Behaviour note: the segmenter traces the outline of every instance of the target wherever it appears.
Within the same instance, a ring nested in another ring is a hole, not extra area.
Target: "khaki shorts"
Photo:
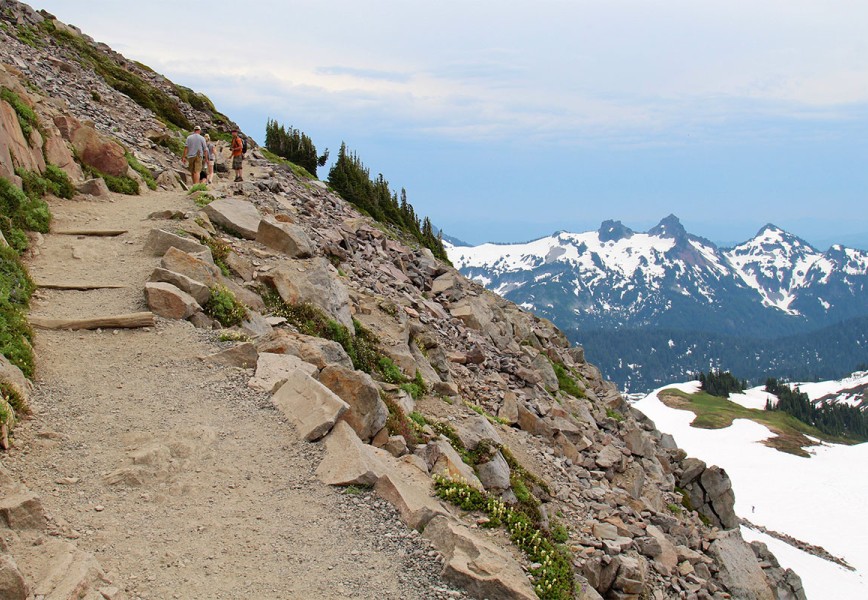
[[[187,158],[188,165],[188,169],[191,175],[198,174],[202,169],[202,156],[197,154],[196,156],[190,157]]]
[[[237,156],[233,156],[232,159],[232,169],[235,170],[240,170],[242,167],[242,157],[243,156],[239,155]]]

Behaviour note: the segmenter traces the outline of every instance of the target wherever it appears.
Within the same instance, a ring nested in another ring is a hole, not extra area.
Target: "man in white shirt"
[[[194,185],[199,183],[203,162],[208,155],[208,150],[206,141],[201,134],[201,127],[197,125],[192,133],[187,137],[184,149],[182,155],[182,163],[187,165],[189,171]]]

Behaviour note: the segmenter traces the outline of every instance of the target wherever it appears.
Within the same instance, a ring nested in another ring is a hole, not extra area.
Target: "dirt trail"
[[[321,453],[317,446],[297,441],[290,426],[271,408],[268,397],[245,387],[251,372],[210,365],[198,358],[219,350],[215,333],[194,329],[189,323],[159,319],[156,327],[142,330],[38,331],[36,336],[37,370],[33,417],[17,429],[16,447],[2,460],[40,496],[58,535],[76,539],[81,548],[93,553],[129,598],[306,598],[441,598],[463,596],[446,588],[437,575],[440,568],[426,543],[398,523],[392,507],[367,493],[353,494],[323,486],[312,474]],[[40,290],[33,303],[32,314],[47,317],[85,317],[147,310],[142,286],[160,259],[143,253],[143,244],[150,229],[162,224],[146,217],[157,210],[193,210],[196,206],[181,192],[152,192],[136,197],[113,195],[110,201],[53,201],[54,231],[77,229],[128,229],[117,238],[49,234],[29,267],[35,281],[121,283],[127,288],[83,292]]]

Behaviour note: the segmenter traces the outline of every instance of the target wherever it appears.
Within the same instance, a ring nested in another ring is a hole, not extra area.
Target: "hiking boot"
[[[240,177],[236,177],[234,180],[234,182],[240,182],[244,180]]]

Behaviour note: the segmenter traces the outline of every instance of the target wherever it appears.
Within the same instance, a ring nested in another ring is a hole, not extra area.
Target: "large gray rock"
[[[443,572],[445,578],[459,585],[475,597],[484,598],[498,598],[520,600],[536,600],[537,596],[517,561],[505,552],[453,520],[443,516],[437,516],[431,520],[422,533],[444,557],[445,561]]]
[[[313,255],[313,245],[310,239],[300,226],[288,223],[272,221],[265,219],[261,219],[257,230],[256,241],[291,258],[307,258]]]
[[[248,387],[256,390],[272,392],[276,386],[286,380],[295,370],[299,369],[307,375],[312,377],[318,371],[315,366],[302,360],[296,356],[291,355],[268,353],[258,353],[255,374],[248,382]]]
[[[155,256],[163,256],[170,247],[175,247],[185,252],[192,253],[208,252],[210,255],[210,249],[193,239],[160,229],[152,229],[149,233],[144,246],[145,251],[149,252]]]
[[[388,410],[379,393],[379,388],[370,376],[365,373],[334,365],[325,367],[320,373],[319,379],[322,384],[336,394],[349,405],[349,409],[342,417],[356,432],[363,441],[368,442],[379,431],[384,427],[388,414]]]
[[[476,472],[479,479],[486,490],[497,492],[503,491],[510,488],[510,467],[499,450],[493,456],[488,462],[481,463],[476,466]]]
[[[348,404],[326,387],[300,370],[296,370],[289,375],[286,381],[272,396],[272,403],[295,427],[300,437],[308,441],[318,440],[330,431],[338,420],[349,408]]]
[[[487,440],[497,445],[502,445],[501,437],[493,425],[483,415],[475,415],[459,423],[455,427],[456,434],[466,449],[470,451],[474,450],[482,440]]]
[[[230,233],[234,232],[246,239],[255,240],[259,229],[260,216],[256,207],[250,202],[233,198],[222,198],[214,201],[205,206],[203,210],[211,221]]]
[[[162,268],[185,276],[192,280],[200,282],[210,288],[216,283],[220,281],[220,271],[214,264],[199,257],[174,247],[170,247],[163,256],[160,263]]]
[[[284,264],[261,276],[261,278],[275,287],[282,300],[291,305],[309,303],[319,308],[329,316],[348,328],[350,332],[354,332],[348,291],[345,285],[341,282],[335,269],[326,259],[319,257],[312,259]]]
[[[718,578],[724,584],[734,600],[774,600],[775,596],[771,589],[760,565],[750,546],[743,540],[738,530],[733,530],[720,533],[716,540],[710,545],[709,554],[716,559],[719,569]]]
[[[430,441],[423,447],[417,449],[416,454],[425,460],[430,472],[446,476],[457,480],[461,480],[481,491],[485,489],[471,466],[464,462],[459,454],[445,438]]]
[[[384,472],[386,468],[382,461],[376,454],[376,449],[369,445],[363,443],[352,428],[345,421],[339,421],[324,439],[325,449],[325,456],[315,472],[321,481],[329,485],[360,485],[373,486]]]
[[[342,366],[348,369],[353,369],[352,361],[338,342],[291,332],[283,329],[278,329],[256,343],[260,352],[284,354],[290,354],[296,356],[320,369],[330,365]]]

